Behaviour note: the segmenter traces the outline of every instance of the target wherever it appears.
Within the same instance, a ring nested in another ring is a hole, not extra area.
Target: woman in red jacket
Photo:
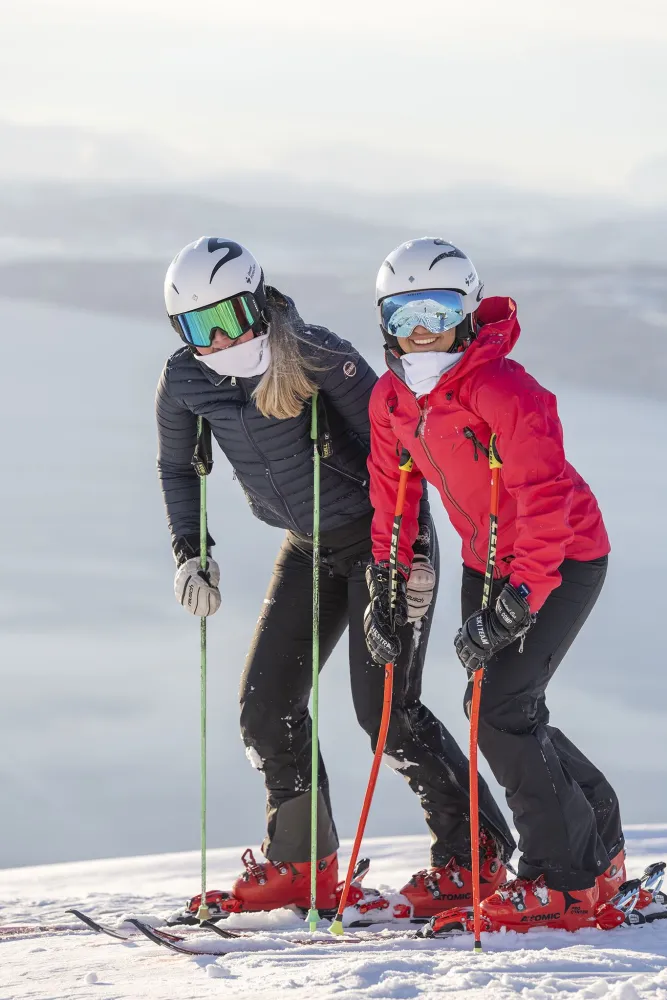
[[[377,282],[377,301],[389,369],[376,384],[371,397],[371,499],[373,507],[373,563],[367,571],[371,600],[366,618],[367,645],[377,661],[383,663],[397,653],[398,642],[389,625],[386,578],[398,474],[396,456],[404,446],[414,458],[401,530],[399,558],[403,591],[411,563],[423,477],[438,490],[451,521],[463,541],[462,625],[454,646],[468,674],[485,665],[478,744],[506,794],[520,838],[519,878],[495,892],[481,905],[486,929],[524,929],[535,924],[575,928],[592,923],[595,906],[611,897],[625,877],[622,828],[617,797],[602,773],[549,721],[545,688],[596,602],[606,575],[609,542],[595,496],[565,457],[555,397],[508,356],[520,333],[515,303],[510,298],[483,298],[483,287],[470,260],[459,249],[441,239],[425,238],[403,243],[382,263]],[[490,608],[480,610],[488,541],[490,486],[488,449],[492,432],[502,461],[496,572]]]

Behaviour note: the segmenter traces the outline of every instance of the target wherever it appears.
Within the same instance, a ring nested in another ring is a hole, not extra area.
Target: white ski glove
[[[205,617],[213,614],[219,609],[221,602],[221,596],[218,587],[220,579],[220,570],[216,561],[209,556],[206,571],[201,568],[200,557],[196,556],[187,560],[179,566],[176,572],[174,583],[174,590],[177,600],[191,613],[201,617]]]
[[[408,609],[408,621],[413,623],[422,619],[427,612],[432,602],[436,580],[435,570],[425,555],[414,555],[406,593]]]

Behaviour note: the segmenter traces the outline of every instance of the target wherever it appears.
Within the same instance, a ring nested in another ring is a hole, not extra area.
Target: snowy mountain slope
[[[531,931],[529,935],[485,935],[483,955],[473,956],[469,937],[441,941],[420,941],[411,936],[370,941],[342,942],[297,946],[284,938],[303,930],[303,923],[287,911],[229,918],[227,928],[256,927],[256,937],[227,943],[215,938],[214,948],[228,952],[224,957],[175,957],[147,942],[118,943],[84,931],[0,941],[0,999],[9,1000],[198,1000],[202,995],[263,1000],[280,994],[287,1000],[317,1000],[345,995],[346,1000],[434,1000],[439,997],[502,1000],[520,995],[527,1000],[594,1000],[665,1000],[667,996],[667,922],[607,932],[588,930],[573,935],[558,931]],[[74,904],[117,925],[127,915],[156,916],[177,908],[198,887],[198,853],[181,854],[74,863],[2,871],[0,882],[0,924],[72,923],[64,909]],[[363,848],[373,858],[369,884],[397,890],[427,849],[424,837],[368,839]],[[635,826],[627,830],[630,875],[639,875],[646,864],[667,854],[667,825]],[[210,852],[210,886],[227,886],[238,870],[239,847]],[[345,860],[350,843],[346,843],[341,854]]]

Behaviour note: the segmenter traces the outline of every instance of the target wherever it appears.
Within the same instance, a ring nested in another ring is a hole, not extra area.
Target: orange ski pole
[[[478,738],[479,716],[484,668],[474,671],[472,700],[470,715],[469,770],[470,818],[474,939],[474,951],[481,951],[480,876],[478,775]],[[483,590],[482,608],[488,607],[490,600],[494,574],[497,545],[499,495],[501,461],[496,450],[495,435],[492,435],[489,446],[489,463],[491,471],[491,495],[488,551]]]
[[[393,689],[393,663],[387,663],[385,667],[383,701],[381,723],[372,765],[359,822],[348,867],[346,879],[335,918],[329,931],[336,935],[343,935],[342,916],[344,912],[358,857],[384,751],[390,721]],[[392,534],[390,553],[390,607],[392,611],[395,606],[398,584],[398,546],[408,477],[414,462],[405,448],[399,462],[400,475]]]

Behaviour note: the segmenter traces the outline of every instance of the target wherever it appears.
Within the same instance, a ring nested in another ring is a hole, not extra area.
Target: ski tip
[[[342,936],[344,933],[344,929],[343,924],[341,918],[336,918],[332,923],[329,929],[330,933],[336,936]]]

